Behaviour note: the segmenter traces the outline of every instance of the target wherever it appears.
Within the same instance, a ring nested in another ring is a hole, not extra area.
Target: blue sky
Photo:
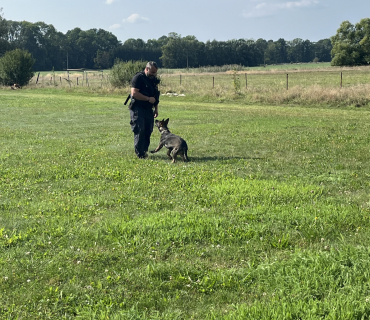
[[[200,41],[214,40],[223,41],[234,39],[256,39],[260,38],[277,41],[280,37],[289,40],[300,38],[315,41],[330,37],[335,34],[342,21],[347,20],[354,24],[365,18],[370,17],[370,0],[298,0],[294,1],[276,0],[230,0],[226,1],[214,0],[155,0],[65,0],[61,1],[41,0],[29,0],[25,1],[11,0],[1,0],[0,5],[3,9],[3,17],[8,20],[36,22],[41,21],[53,25],[59,31],[64,33],[76,27],[86,30],[93,28],[102,29],[112,32],[122,42],[130,38],[140,38],[146,41],[150,39],[157,39],[162,36],[174,32],[182,36],[193,35]]]

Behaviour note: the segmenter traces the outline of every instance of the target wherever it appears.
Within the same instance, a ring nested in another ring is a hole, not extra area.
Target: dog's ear
[[[165,121],[164,120],[166,127],[169,121],[169,118],[168,117]]]

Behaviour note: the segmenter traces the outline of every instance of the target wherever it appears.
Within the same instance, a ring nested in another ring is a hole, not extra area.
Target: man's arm
[[[149,97],[140,93],[140,89],[135,88],[131,88],[131,97],[136,100],[142,101],[146,101],[152,103],[150,104],[154,104],[156,101],[155,97]]]
[[[154,118],[158,117],[158,104],[154,106],[154,112],[153,110]]]

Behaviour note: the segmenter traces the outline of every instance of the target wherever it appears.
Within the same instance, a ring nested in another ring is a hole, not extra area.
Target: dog
[[[15,85],[14,83],[11,87],[12,90],[21,89],[21,86],[20,85],[15,83]]]
[[[167,154],[168,158],[172,160],[172,164],[176,162],[177,155],[181,156],[184,162],[190,161],[187,155],[188,147],[186,141],[177,135],[173,134],[169,131],[168,126],[169,118],[161,121],[155,120],[155,125],[158,129],[161,135],[159,144],[156,149],[149,152],[154,153],[158,152],[164,145],[168,149]]]

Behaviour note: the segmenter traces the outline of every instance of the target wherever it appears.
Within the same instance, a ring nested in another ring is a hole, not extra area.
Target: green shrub
[[[233,74],[233,84],[234,92],[235,94],[239,94],[241,90],[241,83],[237,73],[237,71],[238,70],[234,69]]]
[[[141,71],[145,69],[146,63],[147,62],[141,61],[131,61],[125,62],[118,60],[116,60],[114,65],[111,70],[110,82],[112,86],[117,87],[123,87],[129,85],[133,77],[136,73]]]
[[[20,49],[16,49],[11,51],[6,52],[4,56],[0,60],[0,83],[4,85],[12,85],[16,83],[22,86],[26,85],[34,75],[32,68],[35,62],[30,53],[26,51]]]

